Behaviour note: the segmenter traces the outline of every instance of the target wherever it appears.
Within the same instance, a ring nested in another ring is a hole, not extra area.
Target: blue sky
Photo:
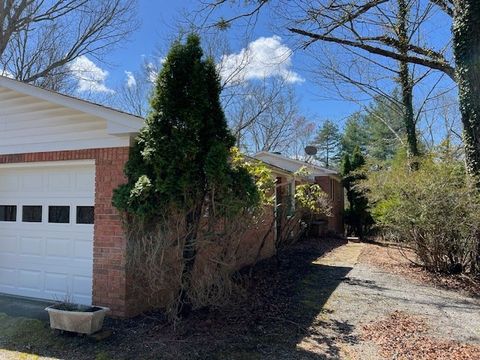
[[[150,57],[154,55],[164,56],[167,51],[172,38],[177,35],[176,23],[183,20],[182,12],[191,12],[198,7],[198,2],[185,0],[175,1],[159,1],[139,0],[138,14],[140,25],[137,30],[132,33],[127,42],[123,43],[103,57],[101,62],[91,59],[99,68],[109,72],[105,77],[105,86],[110,89],[114,89],[119,84],[126,81],[125,71],[136,72],[144,61],[144,57]],[[323,91],[313,82],[309,80],[309,74],[302,70],[301,66],[302,58],[301,54],[294,53],[289,60],[288,70],[297,75],[303,80],[293,83],[297,93],[302,114],[312,121],[319,123],[322,119],[330,118],[341,123],[343,119],[357,109],[356,105],[343,101],[319,99]],[[275,35],[268,25],[260,21],[251,37],[251,42],[261,37],[270,38]],[[245,45],[244,41],[239,41],[241,34],[233,30],[228,33],[232,53],[239,53]],[[284,38],[279,41],[284,44]]]
[[[192,16],[198,8],[200,2],[195,0],[158,1],[146,0],[139,0],[138,17],[140,21],[138,29],[132,33],[127,42],[121,44],[104,56],[101,62],[91,59],[95,64],[102,80],[99,90],[108,94],[110,89],[114,89],[127,80],[127,72],[137,72],[146,58],[150,58],[154,55],[162,57],[167,53],[170,42],[177,35],[179,23],[185,26],[184,15],[186,13]],[[297,50],[285,59],[280,68],[272,72],[271,76],[289,76],[298,96],[301,114],[311,121],[319,123],[326,119],[333,119],[341,128],[347,116],[362,108],[357,103],[340,99],[340,97],[329,90],[328,85],[322,86],[318,81],[314,81],[310,69],[318,64],[312,65],[312,59],[302,50]],[[254,46],[261,60],[273,56],[271,52],[265,52],[262,47],[269,46],[275,50],[285,53],[285,49],[290,50],[294,43],[289,43],[290,37],[286,34],[278,34],[271,25],[268,14],[264,14],[259,19],[255,28],[249,37],[250,44]],[[247,44],[244,39],[242,26],[232,28],[226,33],[229,41],[232,54],[231,61],[235,62],[235,56],[239,56]],[[449,31],[449,27],[441,27],[433,22],[432,28],[428,30],[427,35],[432,40],[444,38],[442,31]],[[437,79],[434,75],[431,80],[427,79],[425,88],[420,87],[416,90],[419,95],[428,91],[431,84]],[[233,13],[228,7],[223,13],[227,17]],[[334,45],[328,48],[334,52],[339,49]],[[450,81],[445,81],[445,86],[451,86]],[[393,86],[390,80],[386,84]],[[344,65],[349,66],[348,59]],[[255,75],[256,68],[251,71]]]

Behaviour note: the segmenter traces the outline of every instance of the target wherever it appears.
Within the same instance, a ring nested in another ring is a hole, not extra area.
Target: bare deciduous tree
[[[302,152],[299,148],[310,143],[313,133],[314,125],[306,120],[298,108],[298,100],[292,87],[282,83],[282,85],[276,83],[270,91],[274,91],[276,95],[272,98],[267,97],[268,102],[254,100],[253,109],[258,116],[250,118],[250,124],[243,129],[244,148],[249,152],[268,151],[285,153],[296,157],[300,157]],[[253,96],[262,99],[264,94],[260,92]],[[253,99],[255,98],[246,99],[247,105]]]
[[[316,42],[335,44],[341,47],[348,47],[372,55],[377,55],[387,59],[418,65],[445,73],[459,85],[460,101],[467,170],[470,174],[477,178],[476,183],[480,189],[480,89],[480,66],[477,60],[480,55],[480,38],[477,30],[480,26],[480,2],[476,0],[410,0],[404,4],[419,4],[424,9],[433,8],[438,9],[443,15],[425,17],[423,23],[434,23],[437,28],[442,23],[453,29],[451,36],[446,36],[442,44],[439,38],[429,44],[427,38],[419,39],[407,36],[408,44],[402,44],[400,39],[392,37],[384,30],[395,23],[387,16],[388,23],[381,21],[384,14],[388,13],[388,7],[392,4],[393,0],[366,0],[361,2],[350,0],[344,1],[278,0],[276,1],[256,1],[234,2],[237,6],[246,7],[240,14],[230,18],[217,20],[215,24],[222,28],[227,27],[234,21],[255,16],[263,9],[269,7],[279,14],[279,19],[286,20],[280,25],[292,34],[299,35],[304,39],[302,46],[307,47]],[[224,5],[227,1],[217,1],[210,4],[212,9]],[[408,22],[406,27],[411,30],[422,25]],[[452,48],[455,58],[452,57]]]
[[[303,149],[310,142],[314,129],[314,125],[303,117],[298,109],[294,88],[287,80],[279,77],[266,77],[262,79],[248,80],[243,79],[242,73],[250,63],[249,53],[245,51],[235,67],[224,68],[223,58],[231,53],[230,46],[224,34],[216,31],[204,36],[203,41],[207,55],[215,59],[218,71],[223,75],[221,81],[222,90],[221,99],[232,132],[236,139],[236,146],[249,153],[257,152],[261,150],[286,152],[295,157],[300,157],[304,155]],[[127,81],[117,90],[119,102],[117,106],[124,110],[140,116],[146,116],[148,109],[148,100],[155,77],[161,66],[161,52],[157,52],[156,56],[145,60],[138,72],[127,74],[133,81]]]
[[[85,55],[89,55],[98,58],[113,45],[125,39],[136,26],[135,16],[136,0],[1,0],[0,5],[0,71],[4,74],[22,81],[56,90],[65,89],[68,76],[72,71],[67,65],[79,57]]]

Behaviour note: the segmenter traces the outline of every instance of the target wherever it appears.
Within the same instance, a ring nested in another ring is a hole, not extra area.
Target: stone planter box
[[[96,306],[74,306],[76,307],[69,306],[67,307],[63,304],[57,304],[50,306],[45,309],[49,315],[51,328],[59,330],[85,334],[92,334],[101,330],[105,316],[110,310],[109,308]]]

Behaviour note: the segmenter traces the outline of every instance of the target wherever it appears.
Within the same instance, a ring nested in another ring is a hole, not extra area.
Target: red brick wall
[[[315,182],[329,195],[332,202],[332,217],[328,217],[328,230],[339,234],[343,235],[344,231],[343,217],[344,207],[344,192],[342,182],[332,177],[326,176],[315,176]]]
[[[96,172],[95,185],[95,211],[93,265],[93,304],[111,307],[113,316],[129,316],[133,310],[128,307],[127,278],[125,263],[126,241],[119,215],[112,205],[112,190],[125,181],[123,173],[124,164],[128,158],[129,150],[128,146],[120,148],[111,148],[48,152],[5,155],[0,155],[0,163],[13,163],[94,159]]]
[[[93,159],[96,167],[95,194],[94,256],[93,267],[93,304],[110,307],[114,316],[128,317],[134,315],[140,311],[138,299],[135,294],[131,276],[126,272],[126,240],[119,215],[112,205],[112,191],[119,185],[126,181],[123,172],[124,165],[128,158],[129,147],[117,148],[96,149],[34,153],[7,155],[0,155],[0,163],[12,163]],[[333,203],[333,217],[329,219],[329,230],[343,234],[343,188],[340,182],[335,180]],[[237,267],[245,266],[253,261],[259,245],[258,240],[264,236],[254,236],[248,234],[242,242],[240,258]],[[269,257],[274,253],[273,242],[274,231],[269,234],[266,246],[262,251],[261,258]],[[329,176],[316,177],[316,182],[330,195],[332,191]],[[263,234],[267,229],[258,229],[259,233]]]

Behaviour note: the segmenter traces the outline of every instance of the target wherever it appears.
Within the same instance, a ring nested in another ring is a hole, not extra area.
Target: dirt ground
[[[0,359],[161,359],[480,359],[480,299],[474,296],[475,287],[459,285],[461,280],[435,280],[420,269],[409,266],[396,248],[335,240],[313,240],[299,244],[285,252],[277,259],[270,259],[257,265],[249,277],[247,268],[241,279],[247,289],[235,296],[236,301],[227,309],[213,309],[199,311],[173,329],[160,314],[148,314],[126,321],[108,320],[106,325],[112,332],[112,336],[100,341],[87,337],[52,333],[46,323],[37,320],[11,317],[0,314]]]

